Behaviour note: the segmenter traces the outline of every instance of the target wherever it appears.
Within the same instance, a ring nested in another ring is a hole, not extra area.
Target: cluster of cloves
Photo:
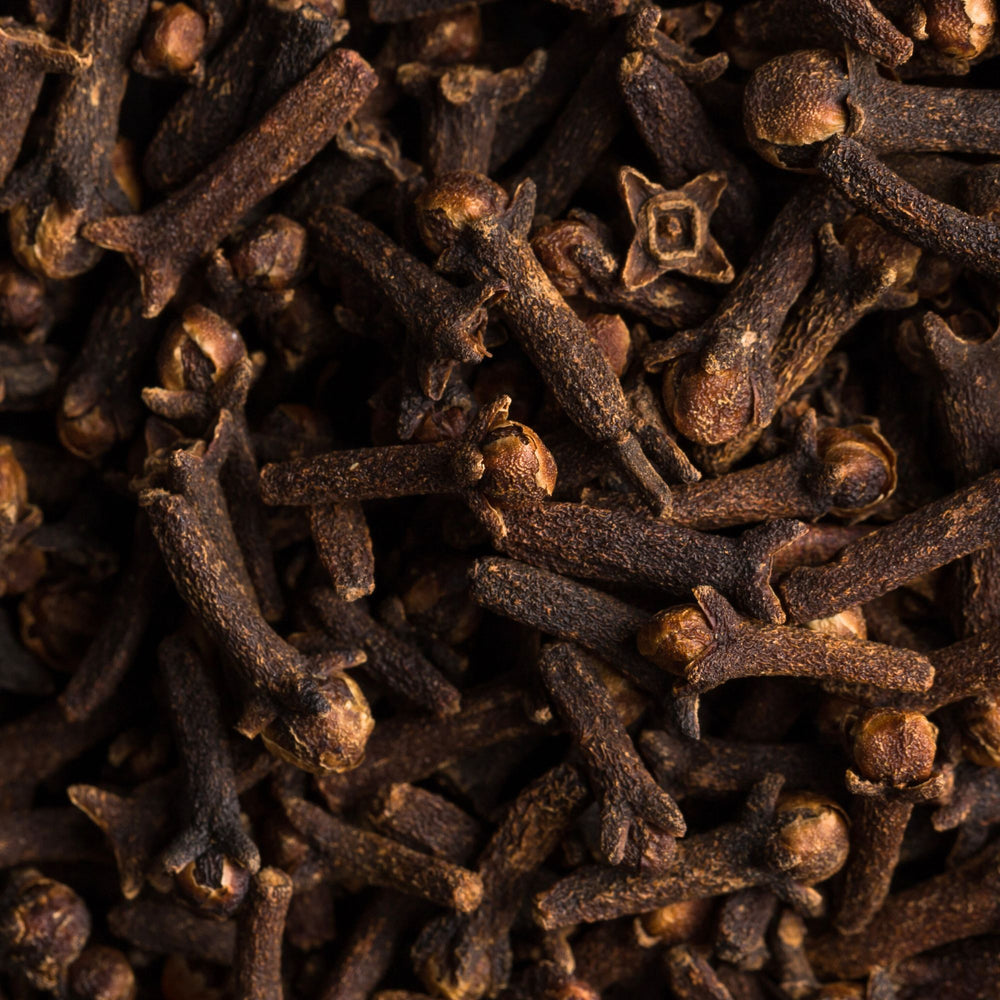
[[[756,0],[663,8],[632,0],[0,0],[0,996],[18,1000],[421,1000],[644,1000],[902,1000],[1000,998],[1000,88],[995,0]]]

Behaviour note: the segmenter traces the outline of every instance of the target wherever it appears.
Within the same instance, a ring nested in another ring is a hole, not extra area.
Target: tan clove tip
[[[268,217],[242,238],[231,256],[233,272],[238,280],[249,287],[272,290],[282,290],[290,287],[301,274],[306,264],[308,240],[305,228],[297,222],[285,216],[275,214]]]
[[[453,244],[465,226],[501,214],[507,207],[509,200],[503,187],[481,174],[470,171],[456,171],[445,174],[427,186],[416,199],[417,223],[422,237],[431,252],[440,253]]]
[[[134,1000],[137,990],[135,974],[124,954],[116,948],[102,945],[88,947],[70,967],[68,978],[68,995],[71,1000]]]
[[[186,310],[181,320],[170,329],[161,343],[157,359],[158,376],[163,387],[170,390],[188,390],[205,393],[236,364],[246,356],[246,347],[238,331],[219,315],[202,306],[193,306]]]
[[[685,605],[659,612],[651,620],[641,627],[637,635],[637,643],[640,654],[668,672],[683,676],[688,665],[712,646],[714,639],[709,623],[699,608],[694,605]]]
[[[825,467],[823,474],[835,514],[844,515],[861,513],[880,503],[894,492],[897,480],[895,452],[884,438],[870,427],[859,425],[851,428],[827,428],[820,431],[817,442],[820,457]]]
[[[980,697],[964,706],[962,715],[963,747],[964,755],[975,764],[985,767],[1000,767],[1000,701],[993,697]]]
[[[851,734],[853,755],[859,774],[869,781],[886,783],[896,787],[921,783],[929,779],[932,773],[937,746],[937,727],[921,714],[916,712],[877,708],[864,712],[853,725]]]
[[[70,887],[45,876],[35,869],[29,868],[14,872],[0,900],[0,950],[4,955],[5,969],[15,973],[34,989],[58,993],[63,987],[67,969],[83,950],[91,929],[90,914],[83,899]]]
[[[480,446],[483,459],[484,472],[479,482],[479,490],[495,506],[501,509],[522,506],[539,502],[552,494],[556,483],[557,469],[552,455],[536,433],[525,425],[512,421],[506,421],[491,429]]]
[[[206,34],[205,20],[199,13],[183,2],[165,5],[154,4],[145,28],[141,54],[150,66],[170,74],[184,74],[194,69],[204,51]]]
[[[700,935],[709,923],[714,908],[712,899],[705,898],[682,901],[665,906],[636,918],[635,928],[639,944],[644,947],[665,946],[684,943]]]
[[[247,869],[227,857],[216,857],[210,871],[202,871],[199,865],[201,859],[192,860],[175,875],[175,882],[180,893],[203,913],[221,918],[228,917],[237,910],[242,903],[249,888],[251,876]]]
[[[776,57],[755,70],[745,88],[743,114],[745,130],[752,145],[764,159],[776,166],[791,169],[809,169],[814,155],[800,147],[808,147],[845,132],[848,125],[847,97],[849,90],[848,74],[835,54],[824,50],[803,50]]]
[[[358,685],[346,674],[335,674],[320,683],[320,691],[327,704],[326,710],[317,714],[298,714],[287,711],[273,720],[261,733],[262,740],[273,754],[301,769],[316,774],[348,771],[358,766],[363,761],[366,743],[375,725],[368,704]]]
[[[992,40],[996,29],[996,8],[994,0],[933,0],[923,5],[927,17],[922,29],[933,46],[946,55],[964,59],[972,59],[982,54]]]
[[[685,359],[666,369],[663,384],[663,395],[665,406],[678,431],[689,440],[705,445],[721,444],[736,437],[750,424],[753,412],[753,392],[746,372],[738,369],[727,369],[717,372],[706,372],[694,361]]]
[[[768,860],[776,868],[790,877],[807,885],[811,885],[828,879],[843,867],[849,852],[848,822],[842,809],[830,799],[812,793],[803,792],[783,794],[777,805],[773,829],[767,845]]]

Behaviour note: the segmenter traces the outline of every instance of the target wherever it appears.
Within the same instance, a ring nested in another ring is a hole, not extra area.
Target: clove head
[[[345,674],[336,674],[322,681],[318,688],[327,705],[323,712],[309,715],[287,711],[274,719],[261,733],[261,738],[271,752],[300,769],[316,774],[348,771],[358,766],[363,759],[366,744],[374,724],[367,701],[357,684]]]
[[[846,862],[849,850],[848,823],[843,810],[831,800],[812,793],[801,792],[782,795],[777,804],[773,826],[765,850],[767,861],[773,867],[789,877],[808,885],[824,881],[841,869]]]
[[[996,8],[994,0],[929,0],[922,4],[916,4],[916,22],[913,26],[915,37],[928,39],[935,49],[947,55],[962,59],[973,59],[982,54],[993,38],[996,27]]]
[[[134,1000],[137,990],[135,974],[124,954],[116,948],[100,945],[87,948],[70,967],[68,978],[69,1000]]]
[[[15,972],[35,989],[57,993],[63,988],[67,969],[83,950],[91,929],[90,915],[85,903],[75,891],[68,886],[45,876],[35,869],[27,868],[14,873],[0,899],[0,950],[4,955],[5,968]]]
[[[621,377],[625,374],[631,359],[632,346],[630,332],[627,325],[620,315],[608,313],[595,313],[585,318],[585,325],[607,359],[616,376]]]
[[[963,706],[962,718],[963,750],[965,757],[980,766],[994,768],[1000,766],[1000,703],[995,697],[983,697],[975,699]]]
[[[822,474],[825,489],[832,502],[832,512],[840,516],[861,514],[880,503],[895,491],[896,483],[896,456],[890,445],[878,432],[863,424],[849,428],[826,428],[819,432],[817,441],[819,455],[824,467]]]
[[[659,612],[638,630],[637,641],[639,652],[649,660],[668,672],[683,676],[690,662],[705,653],[714,643],[714,637],[709,623],[702,611],[695,605],[685,605]]]
[[[556,484],[557,468],[552,455],[535,432],[523,424],[512,421],[505,421],[490,430],[480,446],[484,470],[479,485],[480,492],[496,507],[502,509],[536,503],[551,495]]]
[[[201,306],[194,306],[186,310],[182,318],[164,337],[157,357],[157,369],[161,384],[166,389],[206,392],[246,356],[246,347],[238,331],[217,314]]]
[[[150,67],[168,74],[185,74],[194,70],[203,54],[205,46],[206,22],[200,14],[185,3],[154,4],[145,26],[141,50],[145,61]]]
[[[417,224],[422,237],[430,250],[435,253],[441,253],[455,242],[465,226],[500,215],[506,208],[510,200],[502,187],[482,174],[470,171],[457,171],[444,174],[426,187],[416,200]]]
[[[209,851],[190,862],[175,875],[175,884],[179,892],[204,914],[223,919],[234,913],[240,906],[248,891],[251,877],[246,868],[216,851]]]
[[[870,781],[883,783],[896,787],[922,783],[931,777],[937,746],[937,727],[920,713],[882,708],[875,708],[862,713],[850,728],[851,747],[855,763],[861,776]]]
[[[824,50],[802,50],[777,57],[757,68],[751,76],[744,93],[743,120],[748,138],[758,153],[771,164],[787,169],[807,170],[813,167],[820,143],[847,130],[849,117],[846,101],[849,93],[849,76],[841,60],[834,53]]]
[[[307,259],[307,234],[304,227],[288,217],[276,214],[269,216],[245,235],[239,242],[231,257],[233,273],[240,282],[248,287],[275,291],[287,289],[298,280],[305,268]]]
[[[665,370],[663,385],[663,397],[666,408],[679,432],[690,440],[704,445],[719,444],[734,438],[748,426],[753,416],[753,390],[747,373],[739,369],[725,369],[715,372],[709,372],[703,369],[695,358],[683,358]]]

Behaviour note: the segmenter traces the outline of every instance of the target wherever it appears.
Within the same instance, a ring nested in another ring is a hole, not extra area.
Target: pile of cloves
[[[756,0],[660,8],[636,0],[0,0],[0,1000],[480,1000],[899,1000],[1000,998],[1000,91],[996,0]]]

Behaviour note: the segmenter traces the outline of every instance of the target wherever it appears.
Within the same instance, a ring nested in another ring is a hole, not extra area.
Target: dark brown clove
[[[851,811],[852,831],[852,851],[845,871],[843,892],[835,923],[844,934],[856,934],[867,926],[888,895],[891,879],[898,862],[904,834],[915,803],[939,797],[945,787],[941,772],[934,773],[937,728],[919,713],[874,709],[861,714],[852,724],[850,733],[854,762],[859,772],[847,771],[847,786],[857,797]]]
[[[578,649],[566,642],[546,647],[539,660],[538,667],[548,695],[569,727],[596,790],[601,806],[601,853],[610,865],[618,865],[625,859],[627,847],[631,846],[633,855],[642,856],[647,838],[647,824],[674,837],[682,837],[686,831],[684,819],[672,798],[657,785],[639,758],[610,696],[590,662]]]
[[[552,852],[583,801],[586,791],[574,768],[561,764],[527,786],[512,804],[479,859],[477,869],[483,883],[483,901],[475,911],[464,916],[445,916],[426,925],[414,945],[415,968],[427,987],[438,993],[472,1000],[501,990],[509,979],[511,963],[509,932],[534,872]]]
[[[22,166],[9,178],[0,201],[1,210],[9,211],[8,226],[13,251],[23,265],[38,274],[54,278],[68,278],[93,268],[103,252],[80,234],[83,227],[116,211],[136,210],[127,196],[125,178],[115,164],[119,111],[125,92],[128,59],[135,47],[147,6],[146,0],[72,0],[67,27],[67,44],[87,57],[76,73],[62,80],[46,126],[40,154]]]
[[[823,567],[801,567],[792,571],[780,586],[790,620],[801,621],[825,617],[854,605],[861,604],[890,591],[925,572],[943,565],[995,542],[998,529],[994,514],[999,508],[996,497],[1000,479],[995,472],[948,496],[933,502],[847,545],[833,562]]]
[[[780,796],[782,780],[773,776],[760,784],[748,798],[744,819],[680,841],[677,859],[667,871],[651,875],[629,874],[614,868],[582,868],[534,899],[536,920],[546,929],[647,911],[671,903],[737,891],[757,885],[766,886],[798,907],[814,911],[820,906],[820,894],[809,886],[832,876],[843,866],[848,854],[847,824],[838,807],[821,797],[806,795]]]
[[[253,126],[198,176],[155,208],[140,216],[125,216],[86,226],[85,236],[97,244],[124,253],[141,275],[145,316],[157,316],[173,296],[185,274],[196,261],[215,246],[247,210],[276,189],[315,155],[355,111],[375,85],[375,76],[366,62],[353,51],[337,49],[324,58],[317,67],[270,109],[258,125]]]
[[[361,881],[365,884],[387,887],[466,913],[474,911],[483,899],[483,885],[479,876],[465,869],[408,848],[387,838],[356,828],[304,800],[292,799],[284,804],[291,822],[316,845],[337,877]]]
[[[644,454],[631,431],[632,419],[620,384],[593,338],[547,277],[525,238],[535,209],[533,182],[524,181],[511,201],[501,187],[479,174],[455,173],[439,179],[422,192],[418,200],[418,222],[425,241],[431,249],[442,254],[438,266],[477,279],[496,277],[506,283],[508,291],[497,305],[567,415],[590,438],[610,448],[657,512],[669,510],[669,490]]]
[[[484,516],[496,547],[516,558],[574,576],[616,582],[639,583],[677,594],[686,594],[692,586],[710,581],[748,613],[767,621],[781,621],[784,616],[769,583],[772,555],[800,534],[805,526],[793,521],[778,521],[750,530],[737,540],[709,535],[623,509],[601,509],[580,504],[546,503],[528,509],[489,510]]]

